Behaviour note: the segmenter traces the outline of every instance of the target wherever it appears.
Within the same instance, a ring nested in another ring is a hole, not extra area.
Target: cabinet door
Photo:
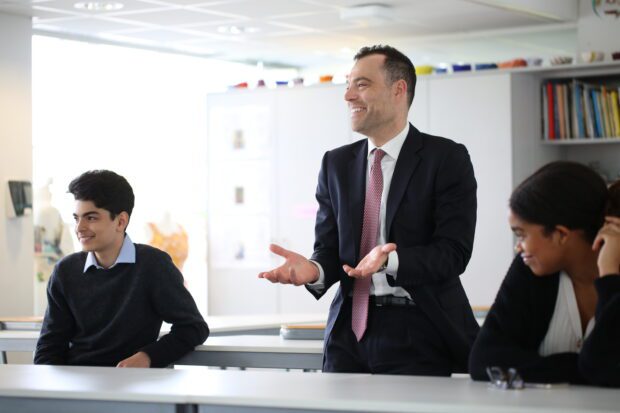
[[[208,207],[207,211],[208,227],[208,306],[210,315],[245,314],[272,314],[278,311],[278,289],[269,283],[256,277],[259,272],[270,268],[271,259],[268,247],[272,234],[274,150],[274,94],[269,91],[243,91],[209,95],[207,100],[208,116],[208,157]]]
[[[313,250],[315,217],[318,206],[315,197],[317,180],[322,158],[325,152],[348,143],[351,141],[350,117],[344,97],[344,86],[328,85],[308,88],[290,89],[279,91],[277,101],[276,151],[275,212],[274,241],[309,258]],[[280,311],[285,313],[298,312],[326,312],[336,289],[332,288],[318,303],[305,289],[288,286],[280,286]],[[277,263],[282,261],[276,258]]]
[[[508,211],[508,201],[512,188],[512,159],[510,93],[510,79],[507,73],[487,76],[456,76],[430,79],[428,93],[429,133],[445,137],[465,145],[471,157],[478,185],[477,197],[478,201],[477,222],[473,253],[467,269],[461,278],[472,305],[491,305],[512,258],[512,235],[507,221]]]

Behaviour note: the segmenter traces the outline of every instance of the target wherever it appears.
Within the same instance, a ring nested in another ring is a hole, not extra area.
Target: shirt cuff
[[[387,274],[391,275],[395,280],[398,270],[399,263],[397,251],[393,251],[389,253],[388,258],[388,264],[385,270],[386,274]]]
[[[313,260],[308,260],[312,263],[317,266],[317,267],[319,271],[319,276],[318,280],[312,283],[307,283],[306,286],[311,289],[317,292],[321,292],[325,287],[325,275],[321,265],[317,262]]]

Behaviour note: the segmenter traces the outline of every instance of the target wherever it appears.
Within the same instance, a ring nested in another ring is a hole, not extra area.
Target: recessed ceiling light
[[[350,21],[365,25],[380,25],[392,22],[395,18],[395,11],[390,5],[379,3],[373,3],[369,4],[363,4],[342,8],[340,11],[340,19],[344,21]]]
[[[122,9],[124,6],[124,4],[119,2],[97,1],[84,1],[80,2],[76,2],[74,5],[74,8],[82,10],[95,11],[114,11]]]
[[[219,33],[236,35],[243,34],[249,34],[257,32],[261,30],[255,27],[247,27],[241,26],[231,25],[229,26],[220,26],[216,29]]]

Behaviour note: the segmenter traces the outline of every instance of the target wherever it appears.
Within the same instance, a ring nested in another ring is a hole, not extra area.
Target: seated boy
[[[74,214],[76,234],[83,248],[83,252],[72,254],[57,262],[48,284],[48,305],[34,359],[35,364],[77,365],[131,367],[166,367],[206,340],[209,330],[188,290],[183,285],[183,277],[167,254],[153,247],[133,243],[126,232],[134,204],[134,193],[125,178],[111,171],[96,170],[84,173],[69,184],[69,191],[76,199]],[[157,340],[163,320],[172,325],[170,332]]]

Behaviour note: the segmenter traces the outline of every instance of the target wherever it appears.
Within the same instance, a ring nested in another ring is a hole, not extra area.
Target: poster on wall
[[[209,212],[218,216],[234,214],[245,215],[267,214],[270,210],[272,192],[271,173],[272,164],[265,160],[250,160],[252,161],[220,163],[217,174],[212,174],[209,178]]]
[[[261,105],[243,105],[241,106],[221,107],[213,108],[209,117],[209,133],[211,137],[209,141],[209,157],[211,161],[239,159],[259,159],[268,157],[270,152],[271,136],[271,112],[269,107]]]
[[[269,220],[266,216],[239,216],[232,219],[220,219],[211,221],[210,230],[209,260],[212,268],[270,268],[272,258],[269,249],[269,245],[271,241],[271,234]]]

